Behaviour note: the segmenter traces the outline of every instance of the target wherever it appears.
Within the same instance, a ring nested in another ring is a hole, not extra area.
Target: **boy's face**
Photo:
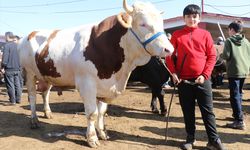
[[[184,20],[185,24],[189,27],[197,27],[199,22],[200,22],[200,15],[198,14],[189,14],[191,15],[186,15],[184,16]]]
[[[237,33],[233,30],[235,29],[229,28],[228,27],[228,32],[229,36],[232,36],[236,34]]]

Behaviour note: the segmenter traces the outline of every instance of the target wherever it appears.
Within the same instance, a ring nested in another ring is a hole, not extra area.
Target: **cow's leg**
[[[51,110],[49,104],[49,98],[50,90],[52,86],[53,85],[48,84],[46,89],[43,93],[42,91],[42,95],[44,106],[44,117],[48,118],[49,119],[53,118]]]
[[[97,130],[100,138],[104,140],[107,140],[109,138],[106,131],[104,123],[104,116],[107,110],[107,103],[101,102],[103,101],[98,101],[98,113],[97,126]]]
[[[31,114],[31,128],[34,129],[38,128],[40,127],[38,118],[36,112],[36,85],[35,87],[36,80],[34,75],[30,73],[27,72],[27,79],[26,84],[28,92],[28,99],[30,104]]]
[[[154,88],[152,88],[152,94],[151,105],[151,109],[153,113],[157,113],[158,115],[159,111],[157,107],[157,97],[156,92]]]
[[[216,75],[217,77],[217,72],[214,70],[216,69],[214,69],[211,75],[212,88],[216,88],[217,86],[217,80]]]
[[[98,114],[98,110],[96,102],[96,101],[95,97],[94,99],[88,98],[88,100],[86,99],[84,104],[85,108],[85,112],[87,117],[87,124],[88,124],[86,136],[87,136],[87,141],[90,147],[96,147],[100,144],[98,140],[98,138],[96,134],[95,127],[95,123],[97,119]]]
[[[157,95],[159,102],[160,106],[160,110],[161,110],[160,114],[165,116],[167,114],[167,110],[164,102],[164,92],[162,92],[162,88],[159,88],[157,91]]]
[[[95,129],[95,123],[97,119],[98,113],[97,103],[96,94],[96,88],[95,84],[90,81],[94,81],[90,78],[85,77],[84,80],[78,79],[76,82],[76,86],[79,91],[80,95],[84,102],[85,111],[87,119],[87,123],[88,125],[86,135],[89,146],[95,148],[99,145],[100,145]]]

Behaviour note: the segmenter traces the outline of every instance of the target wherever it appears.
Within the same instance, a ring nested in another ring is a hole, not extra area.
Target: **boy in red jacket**
[[[195,142],[195,100],[197,100],[198,105],[200,109],[203,121],[204,122],[208,138],[207,149],[223,150],[225,149],[222,144],[220,139],[217,133],[215,120],[215,116],[213,112],[212,92],[211,83],[209,79],[214,66],[216,61],[216,52],[213,46],[213,41],[210,33],[209,32],[198,27],[198,23],[200,22],[201,10],[199,6],[191,4],[191,5],[186,6],[183,12],[183,16],[186,26],[183,28],[174,32],[172,36],[171,41],[175,49],[172,56],[166,58],[166,63],[173,75],[173,80],[176,85],[177,83],[178,89],[179,99],[183,114],[184,118],[186,133],[187,133],[186,142],[181,148],[191,150]],[[196,83],[191,85],[190,82]]]

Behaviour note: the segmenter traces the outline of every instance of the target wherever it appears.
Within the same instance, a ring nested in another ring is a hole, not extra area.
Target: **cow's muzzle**
[[[171,53],[171,51],[166,48],[164,48],[164,52],[169,53]]]

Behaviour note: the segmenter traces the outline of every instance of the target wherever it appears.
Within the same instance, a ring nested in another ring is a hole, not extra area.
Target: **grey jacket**
[[[17,49],[17,45],[16,43],[12,41],[13,42],[9,42],[5,44],[3,52],[2,64],[1,65],[3,66],[1,67],[5,69],[5,71],[19,71],[21,67],[20,66],[20,60]]]

